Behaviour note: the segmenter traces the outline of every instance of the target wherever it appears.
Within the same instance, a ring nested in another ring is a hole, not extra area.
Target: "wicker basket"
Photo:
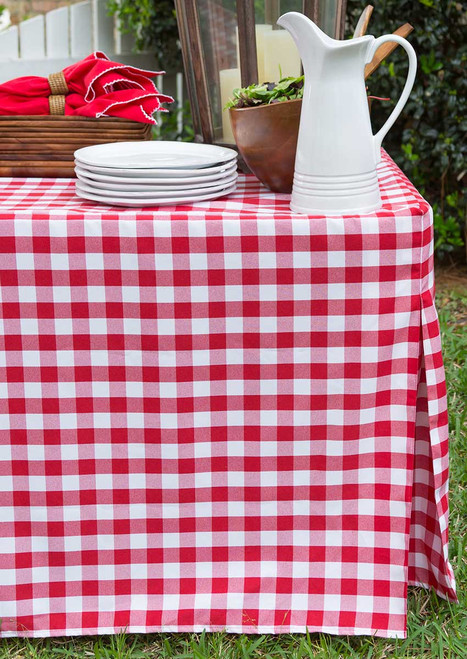
[[[109,142],[150,140],[152,132],[152,125],[116,118],[105,118],[95,119],[67,116],[0,116],[0,176],[39,177],[74,177],[74,151],[80,147]]]

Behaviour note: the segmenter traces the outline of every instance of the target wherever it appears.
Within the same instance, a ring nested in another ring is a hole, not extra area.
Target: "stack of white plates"
[[[177,142],[148,141],[144,142],[119,142],[103,144],[82,148],[75,152],[75,171],[78,178],[76,185],[76,194],[83,198],[111,205],[138,206],[171,205],[192,203],[210,200],[229,194],[235,190],[237,178],[237,153],[232,149],[211,145]]]

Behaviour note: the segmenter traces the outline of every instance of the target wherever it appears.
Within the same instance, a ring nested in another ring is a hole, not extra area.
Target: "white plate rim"
[[[172,169],[168,170],[160,169],[134,169],[95,167],[91,165],[87,165],[75,159],[75,165],[82,169],[102,175],[115,176],[124,176],[127,178],[180,178],[189,176],[200,178],[221,172],[237,164],[237,159],[215,166],[196,170]]]
[[[96,188],[87,184],[81,180],[76,181],[76,189],[106,197],[116,197],[142,199],[151,198],[168,198],[172,192],[174,196],[185,197],[192,197],[196,190],[192,188],[181,190],[170,190],[166,191],[148,190],[146,192],[140,191],[114,190],[110,190],[103,188]],[[223,181],[206,189],[206,194],[212,193],[230,186],[238,180],[238,175],[228,180]]]
[[[140,154],[136,153],[136,157],[153,155],[158,156],[157,151],[160,151],[159,158],[165,153],[173,152],[175,157],[189,157],[192,151],[192,158],[199,161],[188,165],[177,165],[163,164],[159,166],[152,164],[148,166],[130,162],[125,165],[125,169],[200,169],[227,162],[237,157],[236,151],[227,147],[216,145],[187,142],[156,140],[142,141],[111,142],[83,147],[74,152],[74,158],[85,164],[114,169],[122,169],[121,161],[125,158],[125,150],[140,152]],[[113,157],[117,156],[120,160],[116,165],[101,160],[107,155]],[[99,164],[99,153],[101,157]]]
[[[87,170],[78,165],[75,166],[75,172],[79,179],[80,175],[94,181],[112,184],[121,184],[138,185],[145,187],[152,185],[172,185],[176,187],[183,185],[205,183],[220,180],[233,174],[237,169],[237,164],[230,166],[223,171],[209,175],[203,176],[177,177],[173,178],[167,177],[157,177],[153,178],[145,177],[133,177],[115,176],[95,173]]]
[[[140,200],[129,200],[119,199],[117,202],[105,199],[97,195],[92,195],[88,193],[80,194],[76,191],[76,196],[82,199],[93,201],[97,201],[102,204],[108,206],[126,206],[131,207],[156,206],[183,206],[205,201],[213,200],[230,194],[236,190],[236,184],[234,184],[221,191],[207,195],[202,195],[197,198],[193,197],[182,200],[171,199],[143,200],[143,204]]]

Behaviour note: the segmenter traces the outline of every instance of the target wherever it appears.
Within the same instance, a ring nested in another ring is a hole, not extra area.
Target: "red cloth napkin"
[[[152,78],[165,72],[150,71],[110,61],[104,53],[97,51],[79,62],[66,67],[63,72],[69,91],[65,98],[65,114],[98,118],[106,116],[115,116],[146,123],[157,123],[152,115],[157,111],[167,112],[162,103],[173,102],[173,98],[158,91]],[[48,98],[51,94],[48,78],[35,76],[24,76],[0,85],[0,115],[50,115]]]

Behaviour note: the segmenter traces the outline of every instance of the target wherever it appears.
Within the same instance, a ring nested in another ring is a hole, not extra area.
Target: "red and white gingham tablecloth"
[[[128,632],[211,630],[254,633],[303,631],[405,637],[407,584],[432,587],[442,596],[455,599],[455,585],[448,557],[448,441],[445,385],[438,322],[433,300],[432,216],[429,207],[386,154],[379,173],[385,207],[379,212],[359,216],[309,217],[290,213],[288,196],[270,193],[252,177],[241,177],[237,192],[225,199],[174,208],[126,209],[96,205],[76,198],[73,180],[3,179],[0,183],[0,634],[39,636]]]

